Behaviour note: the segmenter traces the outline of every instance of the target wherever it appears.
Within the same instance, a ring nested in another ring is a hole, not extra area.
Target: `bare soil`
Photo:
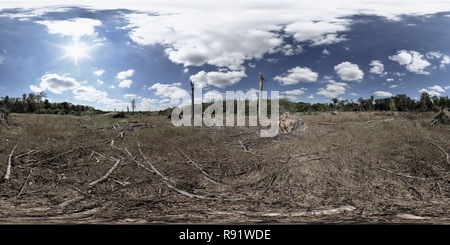
[[[338,116],[326,115],[299,115],[310,128],[296,135],[280,134],[274,137],[260,137],[262,126],[186,127],[174,127],[166,116],[128,115],[124,118],[112,118],[112,115],[91,117],[16,114],[11,118],[17,127],[0,127],[0,175],[4,176],[9,162],[11,162],[11,178],[0,183],[0,223],[143,224],[210,224],[327,223],[334,224],[415,223],[450,224],[450,187],[448,155],[450,151],[449,127],[445,125],[430,125],[435,113],[399,113],[396,117],[372,113],[342,113]]]

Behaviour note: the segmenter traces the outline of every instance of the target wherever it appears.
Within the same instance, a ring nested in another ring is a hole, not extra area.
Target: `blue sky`
[[[176,105],[181,97],[187,102],[190,94],[190,79],[195,85],[197,93],[201,89],[204,101],[226,95],[226,91],[255,92],[259,89],[259,71],[265,77],[264,91],[277,91],[293,102],[330,103],[332,98],[355,100],[368,97],[383,98],[398,94],[406,94],[412,98],[420,98],[421,92],[426,91],[431,95],[448,96],[450,85],[450,5],[447,1],[424,2],[420,1],[328,1],[324,0],[306,1],[202,1],[92,1],[72,1],[71,5],[49,1],[16,1],[0,3],[0,96],[22,97],[22,94],[45,92],[50,101],[89,105],[102,110],[121,110],[130,104],[131,98],[136,98],[137,110],[159,110]]]

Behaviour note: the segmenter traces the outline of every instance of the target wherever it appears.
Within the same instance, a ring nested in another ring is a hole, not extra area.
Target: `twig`
[[[61,153],[50,158],[36,162],[39,163],[44,163],[48,161],[52,160],[64,154],[67,154],[79,148],[74,148],[66,152]]]
[[[3,178],[4,180],[8,180],[10,178],[11,166],[11,158],[15,149],[19,143],[17,143],[14,147],[10,155],[9,154],[8,163],[5,176]]]
[[[126,147],[125,150],[128,154],[129,154],[133,161],[134,160],[137,164],[137,165],[151,172],[155,172],[154,171],[141,164],[140,162],[136,160],[136,157],[131,154],[127,149]]]
[[[85,196],[90,196],[90,195],[82,191],[75,187],[73,187],[73,189],[79,192]]]
[[[120,161],[121,160],[117,160],[117,161],[114,165],[104,176],[97,180],[92,182],[92,183],[89,184],[90,187],[94,186],[94,185],[107,179],[110,174],[115,170],[118,165]]]
[[[429,139],[431,144],[432,144],[438,147],[447,157],[447,159],[446,159],[448,164],[450,165],[449,156],[450,155],[446,153],[442,148],[431,141],[431,139]]]

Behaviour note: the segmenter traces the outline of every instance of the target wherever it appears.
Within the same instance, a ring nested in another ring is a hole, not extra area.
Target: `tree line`
[[[338,100],[337,98],[333,98],[331,103],[316,103],[294,102],[290,101],[285,97],[279,99],[279,106],[285,109],[279,111],[281,112],[285,111],[310,113],[315,112],[324,112],[336,110],[339,111],[403,111],[407,112],[412,111],[417,111],[421,112],[426,111],[433,111],[438,112],[444,108],[450,108],[450,100],[448,96],[443,97],[431,96],[426,92],[423,92],[419,100],[412,99],[405,94],[400,94],[393,96],[379,99],[375,99],[373,95],[369,98],[365,99],[361,97],[355,101],[351,100]],[[175,107],[173,107],[158,111],[159,115],[169,115]],[[202,103],[202,113],[208,107],[214,103],[211,102]],[[271,99],[267,99],[267,113],[271,114]],[[249,108],[249,100],[245,100],[245,112],[248,116]],[[237,109],[237,100],[234,100],[234,112],[236,115]],[[226,113],[226,100],[223,104],[223,112]]]
[[[43,92],[37,94],[31,93],[27,94],[23,94],[22,97],[11,97],[7,96],[3,97],[0,97],[0,108],[4,108],[8,109],[12,113],[25,113],[48,114],[71,115],[93,115],[105,113],[101,110],[95,109],[94,107],[85,105],[76,105],[68,102],[54,103],[50,103],[48,99],[46,99],[47,95]]]

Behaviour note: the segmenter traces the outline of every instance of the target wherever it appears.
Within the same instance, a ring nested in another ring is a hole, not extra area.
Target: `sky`
[[[226,91],[240,92],[240,98],[256,99],[259,88],[259,71],[264,77],[263,91],[279,91],[280,96],[295,102],[318,103],[332,103],[332,99],[354,101],[372,96],[376,99],[403,94],[419,100],[422,92],[438,96],[449,96],[450,87],[450,1],[416,1],[372,0],[362,1],[340,0],[291,1],[287,0],[267,1],[230,0],[224,1],[138,1],[134,0],[122,1],[71,1],[70,6],[64,1],[0,1],[0,96],[20,97],[24,94],[45,92],[50,102],[69,102],[73,104],[88,105],[105,111],[122,110],[131,104],[131,99],[136,98],[136,111],[154,111],[189,103],[191,91],[190,80],[194,83],[196,103],[226,98]]]

